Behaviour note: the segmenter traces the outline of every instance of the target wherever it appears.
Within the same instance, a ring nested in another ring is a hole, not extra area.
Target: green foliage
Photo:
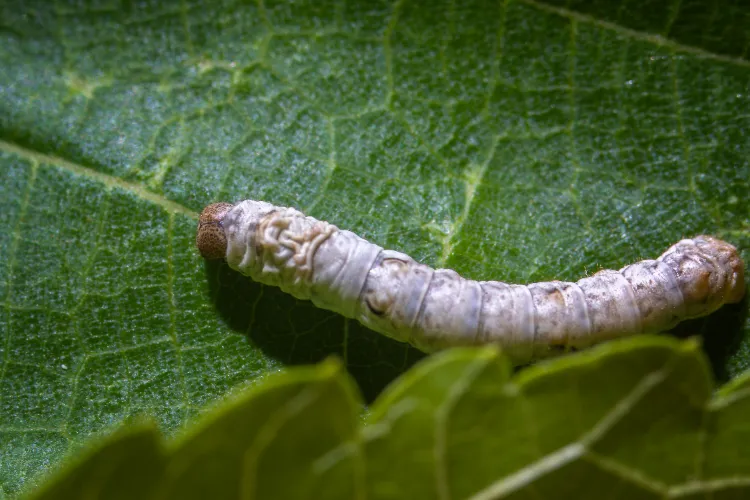
[[[333,359],[314,367],[288,369],[214,409],[184,435],[170,441],[163,452],[153,426],[128,427],[66,469],[58,472],[31,499],[74,498],[194,498],[325,499],[498,498],[741,498],[750,495],[749,456],[743,452],[750,432],[745,424],[750,414],[750,399],[746,378],[725,388],[713,399],[708,365],[695,341],[680,342],[664,337],[644,337],[611,343],[583,354],[535,366],[512,378],[507,360],[493,348],[450,350],[425,360],[403,375],[376,400],[365,423],[357,415],[360,402],[353,381]]]
[[[254,198],[293,206],[428,263],[453,268],[472,278],[523,282],[552,279],[576,279],[601,267],[618,268],[637,259],[656,256],[679,238],[707,232],[730,241],[750,260],[750,140],[750,73],[747,12],[727,0],[668,3],[634,0],[613,9],[611,2],[366,0],[306,1],[39,2],[0,0],[0,495],[14,496],[50,466],[93,436],[135,415],[148,415],[170,436],[232,388],[259,383],[283,366],[315,362],[338,354],[368,402],[423,355],[341,318],[244,279],[222,266],[205,266],[193,247],[196,213],[210,201]],[[715,372],[722,378],[734,377],[750,364],[749,324],[742,305],[683,327],[683,334],[703,333]],[[154,444],[153,430],[124,431],[118,457]],[[682,457],[686,445],[664,440],[648,448],[651,463]],[[365,447],[369,457],[398,444],[373,440]],[[523,464],[552,454],[549,448],[534,444]],[[344,487],[334,475],[357,476],[331,466],[324,484]],[[673,485],[682,469],[665,467],[660,480]],[[568,403],[546,409],[544,417],[563,419]],[[468,487],[446,477],[461,495]],[[619,396],[605,384],[601,398]],[[631,464],[632,449],[616,463]],[[583,460],[571,474],[594,466]],[[70,489],[85,478],[68,476]],[[378,402],[372,418],[384,418]],[[105,479],[111,471],[91,471]]]

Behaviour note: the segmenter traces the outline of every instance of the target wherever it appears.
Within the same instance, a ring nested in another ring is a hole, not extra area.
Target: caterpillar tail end
[[[207,205],[200,214],[196,238],[196,245],[202,257],[208,260],[220,259],[225,258],[227,249],[227,240],[223,226],[223,220],[226,214],[232,209],[234,205],[224,202]]]
[[[734,246],[720,239],[705,235],[702,235],[696,238],[704,241],[711,248],[711,254],[721,262],[722,266],[726,271],[726,278],[728,282],[727,291],[725,295],[724,302],[728,304],[734,303],[738,303],[742,300],[746,290],[744,264],[738,251]]]

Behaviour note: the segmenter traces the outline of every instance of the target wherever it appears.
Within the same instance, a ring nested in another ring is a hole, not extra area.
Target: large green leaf
[[[151,414],[169,434],[236,384],[251,383],[284,365],[316,361],[338,353],[369,400],[422,355],[345,320],[245,280],[223,266],[205,266],[193,248],[196,213],[209,201],[255,198],[293,206],[433,265],[452,267],[473,278],[524,281],[555,278],[576,279],[601,267],[618,268],[636,259],[656,256],[679,237],[708,232],[730,240],[750,259],[750,140],[750,72],[747,12],[728,2],[675,2],[665,9],[650,1],[573,3],[520,1],[456,2],[399,1],[279,2],[37,2],[0,0],[0,296],[0,484],[11,494],[91,435],[136,414]],[[688,325],[683,333],[705,332],[717,374],[731,376],[750,364],[750,345],[741,341],[750,328],[739,307],[724,309],[717,318]]]

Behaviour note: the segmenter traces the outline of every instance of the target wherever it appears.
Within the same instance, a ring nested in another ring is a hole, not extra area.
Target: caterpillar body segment
[[[277,207],[265,202],[246,200],[236,204],[209,204],[201,215],[196,243],[205,258],[225,258],[230,267],[260,283],[276,286],[300,299],[310,300],[317,306],[357,320],[369,328],[428,352],[451,346],[498,343],[517,365],[570,349],[576,349],[616,337],[667,330],[683,320],[708,314],[727,303],[740,302],[745,290],[743,264],[734,246],[706,235],[680,241],[655,260],[636,262],[617,271],[604,270],[575,282],[554,281],[522,285],[470,280],[449,269],[433,269],[400,252],[384,249],[350,232],[307,216],[292,208]]]

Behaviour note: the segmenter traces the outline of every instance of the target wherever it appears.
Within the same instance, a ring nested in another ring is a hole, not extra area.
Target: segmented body
[[[306,216],[293,208],[279,207],[260,201],[245,200],[235,205],[215,203],[202,212],[196,244],[206,258],[225,257],[229,266],[259,282],[278,287],[300,299],[310,300],[317,306],[356,319],[369,328],[428,352],[450,346],[499,343],[515,363],[522,364],[571,348],[580,348],[615,337],[667,330],[685,319],[706,315],[725,304],[740,301],[744,293],[744,266],[734,246],[706,235],[680,241],[655,260],[644,260],[616,271],[604,270],[575,282],[554,281],[522,285],[470,280],[449,269],[433,269],[400,252],[384,249],[334,225]]]

